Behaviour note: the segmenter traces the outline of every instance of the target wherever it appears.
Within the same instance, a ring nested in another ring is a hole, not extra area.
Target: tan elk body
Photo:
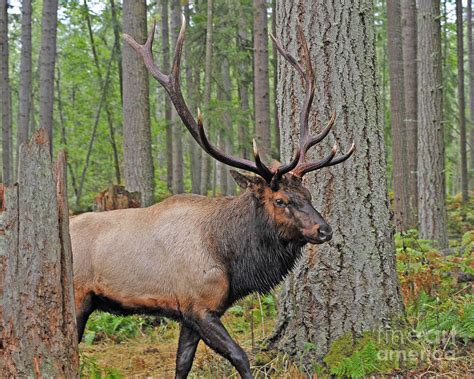
[[[199,111],[197,121],[187,107],[180,90],[179,77],[180,58],[184,41],[185,25],[183,21],[170,74],[165,76],[154,64],[151,51],[155,26],[151,31],[145,44],[141,45],[125,34],[125,39],[142,57],[146,66],[155,79],[164,87],[188,131],[205,152],[224,164],[251,172],[257,175],[245,175],[231,170],[232,175],[243,191],[238,197],[211,198],[195,195],[176,195],[148,208],[118,210],[100,213],[87,213],[72,219],[70,229],[73,251],[75,296],[79,341],[82,336],[89,315],[97,309],[123,314],[142,313],[173,318],[181,323],[181,327],[176,360],[176,378],[185,378],[190,371],[198,342],[202,339],[208,346],[229,360],[243,378],[252,378],[247,355],[230,336],[220,320],[225,311],[237,300],[253,292],[266,292],[282,281],[301,255],[303,246],[308,243],[324,243],[332,238],[331,228],[311,204],[311,194],[302,184],[302,177],[309,172],[343,162],[354,152],[354,146],[345,154],[336,157],[336,146],[327,156],[316,162],[305,162],[305,155],[308,150],[327,136],[335,121],[334,113],[325,129],[315,136],[309,134],[308,119],[314,92],[314,77],[307,45],[300,28],[298,34],[303,64],[287,53],[273,37],[276,48],[303,78],[306,94],[300,114],[301,133],[299,146],[292,161],[284,166],[268,167],[261,161],[255,143],[254,148],[255,162],[226,155],[214,147],[207,139]]]

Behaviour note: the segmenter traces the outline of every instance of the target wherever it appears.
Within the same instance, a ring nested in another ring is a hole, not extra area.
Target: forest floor
[[[391,366],[380,360],[381,346],[364,337],[369,342],[348,353],[337,361],[325,360],[323,364],[315,366],[320,378],[331,374],[341,377],[360,377],[371,374],[379,376],[398,374],[407,377],[474,377],[474,290],[472,278],[474,274],[474,197],[467,206],[461,206],[458,196],[448,200],[448,219],[451,247],[450,252],[444,254],[433,249],[429,241],[418,240],[416,231],[396,236],[397,264],[408,324],[407,333],[409,343],[404,345],[402,350],[395,349],[390,353],[397,353],[397,361]],[[97,312],[91,316],[80,348],[82,377],[99,378],[173,378],[179,331],[179,325],[170,320],[136,316],[123,317]],[[304,368],[284,354],[265,350],[265,339],[270,336],[277,320],[278,289],[272,293],[264,296],[251,295],[232,307],[222,319],[233,338],[248,352],[255,378],[307,378]],[[232,368],[229,363],[200,342],[190,377],[195,378],[238,378],[238,374]]]

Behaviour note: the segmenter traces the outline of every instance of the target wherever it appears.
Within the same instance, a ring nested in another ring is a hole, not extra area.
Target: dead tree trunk
[[[60,153],[54,172],[49,152],[48,134],[44,129],[40,129],[33,137],[31,142],[20,148],[18,179],[18,184],[7,189],[4,229],[5,236],[3,265],[0,266],[0,285],[3,281],[3,315],[3,326],[2,343],[0,347],[0,377],[60,377],[73,378],[78,377],[79,360],[78,356],[72,273],[72,255],[69,231],[66,179],[66,166],[64,153]]]

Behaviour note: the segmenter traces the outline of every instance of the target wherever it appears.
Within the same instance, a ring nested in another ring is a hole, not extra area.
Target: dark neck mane
[[[260,203],[251,192],[245,192],[237,197],[221,199],[223,203],[219,206],[205,227],[206,234],[209,238],[212,253],[220,260],[227,270],[230,282],[229,304],[253,292],[266,293],[279,283],[294,266],[301,253],[301,244],[281,240],[275,227],[274,222],[266,213]]]

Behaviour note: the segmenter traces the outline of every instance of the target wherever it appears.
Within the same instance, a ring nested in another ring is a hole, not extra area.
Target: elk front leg
[[[200,336],[207,345],[216,352],[229,360],[231,364],[235,367],[238,372],[243,379],[252,379],[249,361],[245,352],[231,337],[218,316],[210,313],[207,313],[201,317],[193,318],[191,321],[193,328],[198,331]]]
[[[176,361],[176,371],[175,378],[177,379],[186,378],[188,374],[191,369],[195,354],[200,338],[199,334],[189,327],[183,323],[181,326]]]

